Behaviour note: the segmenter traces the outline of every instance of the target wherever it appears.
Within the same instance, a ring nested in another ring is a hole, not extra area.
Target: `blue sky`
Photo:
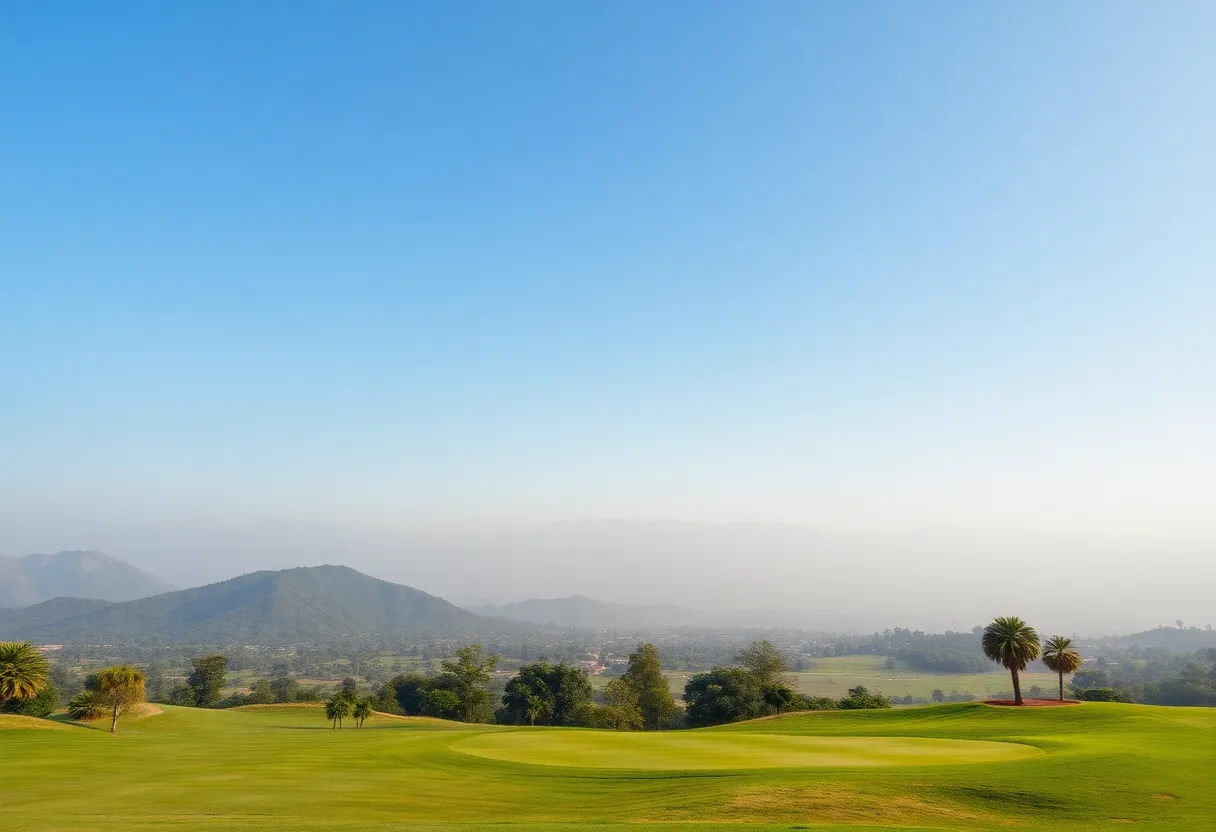
[[[28,3],[6,8],[0,38],[0,501],[1,551],[90,545],[89,530],[116,526],[327,522],[362,527],[491,526],[612,517],[785,522],[866,531],[937,526],[1216,538],[1216,335],[1216,7],[1208,3],[564,3],[151,3]]]

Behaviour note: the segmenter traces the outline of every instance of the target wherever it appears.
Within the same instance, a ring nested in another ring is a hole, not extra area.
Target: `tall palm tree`
[[[356,727],[361,728],[363,723],[372,713],[372,707],[369,700],[364,699],[355,704],[352,713],[353,718],[356,720]]]
[[[47,687],[49,667],[48,662],[33,644],[21,642],[0,642],[0,704],[9,699],[32,699]]]
[[[1080,667],[1082,663],[1082,658],[1079,653],[1072,649],[1072,639],[1056,635],[1044,641],[1042,651],[1042,661],[1049,669],[1058,673],[1059,677],[1059,695],[1060,701],[1064,701],[1064,675],[1075,673]]]
[[[351,699],[347,694],[341,692],[331,697],[325,704],[325,709],[326,717],[330,719],[333,724],[333,728],[340,728],[343,719],[351,715],[353,705]]]
[[[998,617],[984,629],[982,637],[982,649],[986,656],[1011,671],[1016,705],[1023,705],[1023,699],[1020,688],[1019,671],[1025,670],[1026,666],[1040,655],[1039,637],[1036,631],[1018,617]]]

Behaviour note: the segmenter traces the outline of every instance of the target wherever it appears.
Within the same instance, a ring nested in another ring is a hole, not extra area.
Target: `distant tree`
[[[189,685],[183,682],[176,685],[170,690],[168,697],[168,703],[177,706],[188,706],[193,707],[197,705],[196,690]]]
[[[502,698],[503,708],[499,720],[507,724],[535,724],[538,718],[544,725],[554,717],[557,696],[554,688],[560,684],[553,667],[545,661],[521,667],[517,675],[507,682]]]
[[[686,685],[683,698],[686,704],[685,722],[691,727],[700,727],[722,724],[764,716],[767,704],[751,673],[741,668],[718,668],[692,676]]]
[[[1082,665],[1082,656],[1072,648],[1072,640],[1064,636],[1056,635],[1048,639],[1043,643],[1041,660],[1046,667],[1059,675],[1059,700],[1064,701],[1064,675],[1075,673]]]
[[[249,694],[245,699],[245,703],[253,705],[271,704],[275,702],[274,693],[272,689],[270,680],[264,678],[260,678],[254,681]]]
[[[1128,702],[1132,700],[1124,693],[1114,688],[1107,687],[1105,688],[1093,688],[1082,691],[1080,697],[1083,701],[1094,702]]]
[[[432,687],[424,691],[422,698],[422,713],[428,716],[445,719],[460,719],[465,712],[461,698],[454,690]]]
[[[340,690],[348,693],[353,696],[357,695],[358,687],[357,680],[352,677],[345,677],[340,684]]]
[[[457,650],[453,659],[443,661],[441,666],[450,690],[455,693],[460,702],[458,718],[466,722],[487,722],[492,714],[492,701],[487,686],[499,660],[498,656],[484,654],[481,644],[471,644]]]
[[[896,662],[894,658],[889,657],[884,660],[884,669],[889,670],[894,670],[896,666]]]
[[[1011,672],[1014,692],[1015,704],[1023,705],[1019,674],[1029,663],[1038,657],[1040,653],[1039,638],[1036,630],[1017,617],[998,617],[984,629],[981,641],[982,650],[989,659],[1002,665]]]
[[[870,691],[864,686],[858,686],[848,690],[848,695],[840,700],[839,705],[840,709],[845,710],[876,709],[887,709],[891,707],[890,701],[879,693]]]
[[[665,724],[669,724],[672,717],[678,710],[664,674],[658,649],[652,643],[641,644],[629,657],[627,668],[622,678],[633,690],[636,695],[643,718],[643,727],[648,730],[661,729]]]
[[[70,718],[79,721],[90,721],[100,719],[106,714],[106,708],[95,690],[86,689],[76,694],[68,703],[67,711]]]
[[[761,687],[761,695],[766,704],[771,707],[780,715],[784,709],[788,709],[797,701],[798,697],[795,691],[787,685],[779,683],[771,683]]]
[[[145,678],[142,672],[130,666],[117,666],[98,671],[93,678],[99,701],[111,711],[111,733],[116,733],[118,718],[129,712],[132,707],[146,699]]]
[[[159,661],[150,663],[146,672],[146,688],[147,696],[150,701],[162,701],[168,696],[166,673],[167,669],[166,663]]]
[[[368,699],[362,699],[355,704],[352,710],[352,715],[356,722],[356,727],[361,728],[365,720],[371,716],[373,712],[372,702]]]
[[[623,679],[614,679],[608,683],[604,691],[604,705],[596,710],[593,726],[617,730],[637,730],[642,728],[644,724],[643,715],[638,703],[638,697],[632,686]]]
[[[784,655],[767,639],[754,642],[735,657],[736,663],[751,674],[757,686],[763,688],[767,686],[781,683],[787,670],[787,666]]]
[[[49,665],[46,659],[33,644],[22,642],[0,642],[0,705],[10,699],[33,699],[48,685]]]
[[[273,703],[292,703],[299,700],[302,687],[298,681],[285,675],[268,681]]]
[[[391,689],[394,697],[400,710],[407,715],[417,716],[424,714],[424,696],[430,684],[426,676],[416,672],[395,676],[386,683],[385,687]]]
[[[330,720],[333,728],[341,728],[343,719],[350,716],[354,706],[351,696],[344,691],[340,691],[329,698],[325,704],[325,717]]]
[[[934,689],[931,694],[931,698],[934,703],[940,703],[944,702],[944,693],[942,689]]]
[[[219,702],[225,683],[225,677],[228,661],[227,657],[221,654],[191,659],[192,671],[185,682],[193,690],[194,706],[208,708]]]

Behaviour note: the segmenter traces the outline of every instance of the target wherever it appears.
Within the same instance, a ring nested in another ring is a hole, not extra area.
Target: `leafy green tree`
[[[283,676],[268,681],[273,703],[291,703],[299,701],[302,687],[298,681],[289,677]]]
[[[605,704],[596,710],[593,719],[593,726],[618,730],[637,730],[643,728],[644,722],[643,714],[639,705],[637,694],[632,685],[623,679],[616,679],[609,682],[604,691]]]
[[[119,716],[126,714],[136,704],[145,701],[146,695],[144,673],[130,666],[117,666],[98,671],[94,678],[99,701],[111,711],[111,733],[116,733]]]
[[[86,689],[72,697],[68,704],[67,711],[71,718],[78,721],[90,721],[100,719],[105,715],[106,709],[97,692],[93,690]]]
[[[351,696],[343,690],[330,697],[325,704],[325,717],[330,720],[334,729],[341,728],[343,720],[351,715],[354,705]]]
[[[784,709],[789,709],[798,699],[796,692],[787,685],[779,683],[771,683],[761,687],[761,695],[765,703],[774,709],[779,716]]]
[[[356,722],[356,727],[361,728],[365,720],[371,716],[373,712],[372,702],[368,699],[362,699],[355,704],[352,710],[352,715]]]
[[[429,687],[429,681],[425,675],[416,672],[398,675],[386,683],[385,687],[390,688],[400,710],[407,715],[417,716],[424,714],[424,696]]]
[[[720,668],[694,675],[685,686],[684,699],[686,704],[685,723],[691,727],[700,727],[722,724],[764,716],[767,704],[751,673],[743,668],[734,667]]]
[[[264,678],[260,678],[255,681],[251,687],[249,695],[245,699],[245,703],[253,705],[270,704],[274,703],[275,699],[270,680]]]
[[[1072,648],[1072,639],[1063,636],[1055,635],[1043,642],[1041,659],[1044,665],[1059,675],[1059,700],[1064,701],[1064,674],[1074,674],[1082,665],[1082,656]]]
[[[581,713],[581,705],[592,698],[592,690],[586,671],[566,664],[551,665],[545,661],[522,667],[517,675],[507,683],[502,700],[504,706],[500,715],[502,721],[511,724],[534,724],[538,719],[542,724],[563,725],[577,724],[576,714]]]
[[[225,682],[225,677],[228,661],[227,657],[223,655],[210,656],[190,659],[193,670],[185,682],[194,691],[194,706],[208,708],[219,702]]]
[[[651,643],[641,644],[629,657],[627,668],[622,678],[634,691],[638,699],[638,705],[642,712],[644,728],[648,730],[662,728],[678,710],[671,694],[662,667],[658,649]]]
[[[981,641],[982,650],[989,659],[1002,665],[1011,672],[1015,701],[1018,706],[1023,704],[1019,675],[1031,661],[1039,657],[1040,651],[1039,637],[1036,630],[1018,617],[998,617],[983,630]]]
[[[422,713],[428,716],[445,719],[460,719],[464,712],[464,705],[459,695],[453,690],[449,689],[432,687],[424,691],[422,698]]]
[[[168,696],[166,673],[167,667],[164,662],[156,661],[149,664],[146,674],[146,688],[147,696],[150,701],[162,701]]]
[[[840,709],[845,710],[878,709],[887,709],[891,707],[890,701],[879,693],[870,691],[864,686],[858,686],[848,690],[848,695],[840,700],[839,705]]]
[[[443,661],[441,665],[448,689],[455,693],[460,702],[457,718],[467,722],[488,722],[492,714],[491,696],[487,688],[492,672],[500,661],[498,656],[484,654],[481,644],[471,644],[457,650],[453,659]]]
[[[736,656],[736,663],[751,674],[759,688],[783,683],[787,667],[784,655],[767,639],[754,642]]]
[[[22,642],[0,642],[0,705],[10,699],[33,699],[48,685],[49,665],[46,659],[33,644]]]

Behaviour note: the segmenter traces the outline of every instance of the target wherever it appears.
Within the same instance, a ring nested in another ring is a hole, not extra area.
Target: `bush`
[[[863,709],[889,709],[891,705],[889,700],[880,694],[869,691],[865,686],[859,686],[849,690],[848,695],[840,700],[839,707],[844,710]]]
[[[1083,701],[1092,702],[1132,702],[1131,697],[1127,696],[1124,692],[1114,688],[1104,687],[1106,688],[1092,688],[1081,691],[1079,698]]]
[[[40,693],[30,699],[7,699],[0,708],[0,713],[13,714],[42,718],[50,716],[59,704],[59,694],[57,689],[49,683]]]

